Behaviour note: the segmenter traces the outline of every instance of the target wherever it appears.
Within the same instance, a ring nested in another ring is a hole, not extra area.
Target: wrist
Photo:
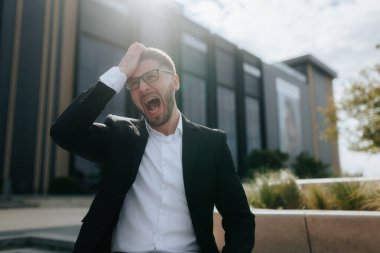
[[[113,89],[118,93],[120,92],[124,85],[127,79],[127,75],[119,68],[121,67],[113,67],[106,72],[100,77],[100,81],[104,83],[106,85]]]

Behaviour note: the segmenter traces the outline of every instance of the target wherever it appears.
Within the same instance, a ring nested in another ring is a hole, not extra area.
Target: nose
[[[140,82],[139,87],[140,91],[145,91],[149,89],[150,88],[150,84],[149,86],[145,81],[141,79]]]

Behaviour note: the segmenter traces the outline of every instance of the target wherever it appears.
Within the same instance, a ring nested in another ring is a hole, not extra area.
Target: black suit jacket
[[[68,151],[92,161],[102,164],[103,170],[103,176],[97,193],[87,214],[84,218],[80,233],[75,245],[74,252],[110,252],[110,246],[113,230],[118,220],[119,213],[125,196],[135,179],[148,139],[148,135],[144,121],[111,115],[107,117],[105,124],[93,123],[115,93],[112,89],[99,81],[95,86],[80,94],[51,127],[51,135],[55,142]],[[243,189],[236,172],[226,141],[225,133],[194,124],[183,117],[183,134],[182,157],[185,192],[191,218],[197,240],[202,252],[209,253],[218,252],[213,234],[213,210],[215,205],[223,218],[222,223],[225,232],[225,246],[222,252],[239,253],[251,253],[254,243],[254,216],[251,212]]]

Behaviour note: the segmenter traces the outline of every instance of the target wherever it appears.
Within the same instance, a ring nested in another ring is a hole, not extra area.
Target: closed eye
[[[158,71],[154,70],[155,71],[151,71],[147,73],[145,75],[144,74],[142,78],[146,83],[150,83],[156,81],[158,78]]]
[[[132,78],[128,80],[127,79],[127,83],[130,88],[133,88],[139,85],[139,78]]]

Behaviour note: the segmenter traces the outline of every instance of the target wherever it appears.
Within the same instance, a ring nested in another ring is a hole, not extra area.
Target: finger
[[[135,42],[128,48],[127,53],[127,54],[133,52],[139,52],[143,50],[145,50],[145,46],[142,44],[138,42]]]
[[[131,76],[137,67],[139,62],[140,57],[144,50],[145,50],[145,46],[142,43],[134,42],[128,49],[126,53],[122,59],[119,65],[120,69],[127,75],[127,77]]]

